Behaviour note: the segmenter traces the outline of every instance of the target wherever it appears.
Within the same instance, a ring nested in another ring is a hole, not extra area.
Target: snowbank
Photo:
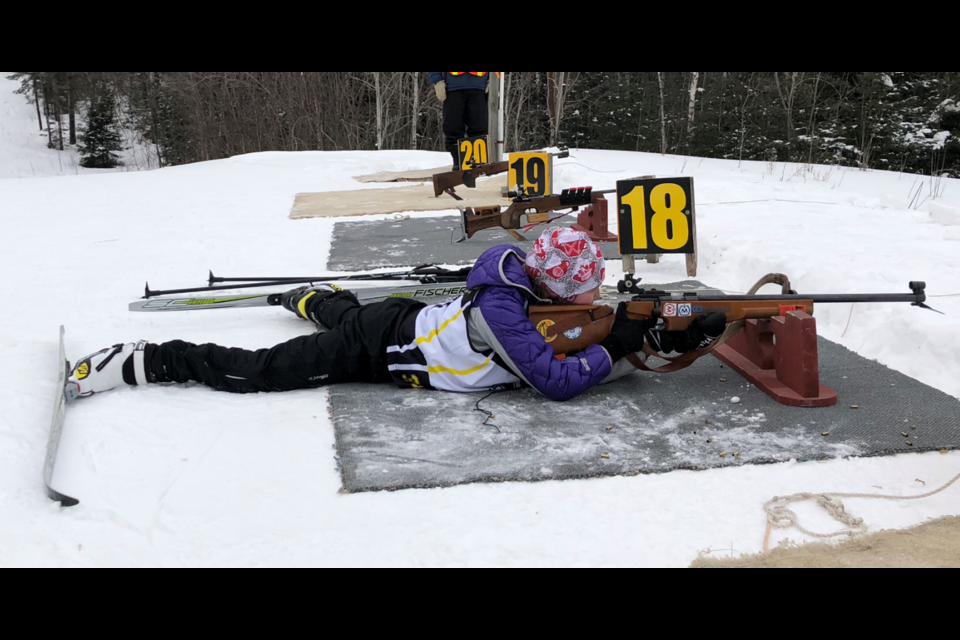
[[[960,207],[954,207],[934,202],[928,204],[930,220],[932,222],[949,226],[960,226]]]

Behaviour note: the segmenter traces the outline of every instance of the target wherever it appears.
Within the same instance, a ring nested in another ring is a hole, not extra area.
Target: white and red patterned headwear
[[[605,276],[605,262],[599,247],[590,240],[586,233],[563,227],[551,227],[546,229],[534,243],[533,247],[526,257],[527,272],[534,282],[546,286],[558,296],[564,299],[588,292],[600,286]]]

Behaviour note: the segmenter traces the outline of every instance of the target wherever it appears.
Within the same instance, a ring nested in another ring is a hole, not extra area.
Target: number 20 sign
[[[477,136],[458,140],[459,157],[461,170],[469,170],[473,165],[480,164],[484,164],[488,163],[487,140],[486,136]]]
[[[621,254],[645,254],[662,253],[691,254],[696,252],[694,194],[693,178],[648,178],[617,181],[618,220],[619,224],[619,249]]]

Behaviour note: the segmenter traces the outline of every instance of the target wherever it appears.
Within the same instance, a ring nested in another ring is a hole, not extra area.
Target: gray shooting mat
[[[700,469],[795,460],[802,461],[960,448],[960,400],[819,337],[821,381],[839,393],[838,405],[822,408],[794,408],[776,402],[712,356],[703,357],[685,370],[667,374],[637,372],[564,403],[552,402],[527,389],[494,393],[460,394],[438,391],[400,389],[390,385],[349,384],[330,387],[331,405],[344,490],[348,492],[446,486],[473,482],[528,481],[664,472],[676,469]],[[698,282],[651,285],[668,290],[702,288]],[[475,409],[478,405],[496,416],[484,424],[486,415]]]
[[[540,480],[662,472],[795,460],[799,461],[960,448],[960,401],[820,337],[820,380],[838,392],[839,404],[823,408],[796,408],[779,404],[710,355],[684,370],[666,375],[640,371],[563,403],[550,402],[529,389],[494,393],[462,394],[361,384],[337,385],[329,389],[344,491],[351,492],[446,486],[479,481]],[[509,242],[528,250],[531,243],[519,243],[501,229],[484,230],[462,244],[452,244],[451,234],[458,235],[458,216],[369,222],[345,221],[336,223],[328,268],[347,271],[428,263],[469,264],[490,246]],[[669,290],[703,289],[701,282],[646,285]],[[618,259],[615,243],[603,244],[605,256]],[[524,234],[532,240],[544,228],[539,226]],[[495,416],[484,424],[487,415],[477,410],[478,405]],[[572,225],[576,216],[567,216],[562,222]]]
[[[461,244],[452,241],[460,236],[459,215],[438,217],[375,221],[341,221],[334,225],[332,246],[327,269],[338,271],[355,271],[381,267],[402,267],[428,263],[456,265],[473,263],[486,249],[499,244],[515,244],[527,252],[546,225],[539,225],[522,234],[529,242],[519,242],[502,229],[498,228],[481,231]],[[600,243],[605,259],[620,259],[616,243]],[[556,225],[569,226],[576,222],[576,213],[556,221]]]

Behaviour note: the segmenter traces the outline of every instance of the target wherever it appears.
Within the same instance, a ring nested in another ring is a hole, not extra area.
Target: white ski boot
[[[125,384],[134,386],[147,384],[148,380],[144,359],[144,351],[148,343],[143,341],[136,343],[121,343],[87,356],[78,361],[67,381],[76,384],[79,397],[85,397],[121,386]]]

